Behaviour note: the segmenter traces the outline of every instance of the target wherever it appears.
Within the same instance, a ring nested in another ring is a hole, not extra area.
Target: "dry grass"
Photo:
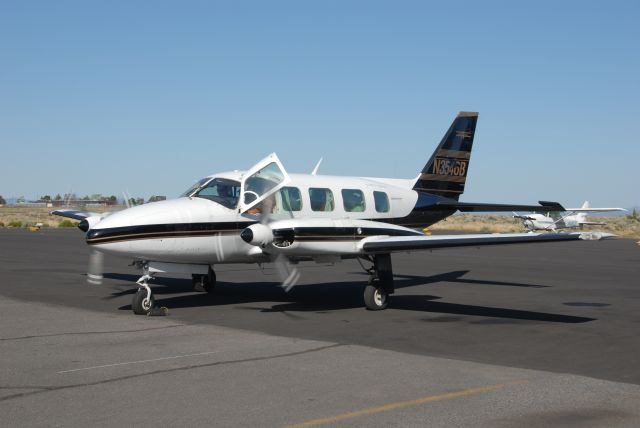
[[[446,230],[482,233],[497,233],[520,232],[524,231],[521,221],[508,216],[494,215],[485,215],[459,214],[450,217],[430,227],[431,230]],[[584,231],[602,231],[612,233],[625,238],[640,239],[640,221],[628,219],[625,217],[589,217],[589,221],[608,223],[604,226],[585,226]]]
[[[67,219],[57,216],[53,216],[48,213],[55,208],[37,207],[3,206],[0,209],[0,222],[6,227],[12,222],[21,222],[23,227],[27,227],[32,226],[38,223],[42,223],[46,227],[58,227],[62,221],[67,220],[72,222],[75,227],[79,222],[71,219]],[[91,207],[89,210],[93,212],[103,212],[121,208],[119,207]]]

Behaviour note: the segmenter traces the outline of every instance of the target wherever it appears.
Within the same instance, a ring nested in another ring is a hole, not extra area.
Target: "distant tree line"
[[[42,195],[37,202],[50,203],[56,202],[59,203],[65,201],[75,202],[82,201],[100,202],[109,205],[117,205],[119,202],[118,198],[114,195],[106,196],[99,194],[86,195],[82,197],[78,197],[75,193],[65,193],[62,195],[58,193],[53,197],[50,195]],[[138,197],[131,197],[128,201],[130,206],[140,205],[145,203],[144,198]],[[166,196],[152,195],[147,202],[154,202],[166,200]],[[25,204],[26,200],[23,196],[17,198],[16,202]],[[0,194],[0,205],[6,205],[6,200]],[[123,199],[120,201],[125,205],[125,200]]]
[[[107,196],[99,194],[86,195],[82,197],[78,197],[75,193],[66,193],[62,195],[58,193],[53,198],[49,195],[45,195],[41,196],[38,202],[67,201],[96,201],[105,203],[108,205],[114,205],[118,204],[118,199],[115,195]],[[130,197],[128,200],[130,206],[145,204],[144,198],[138,197]],[[155,202],[163,200],[166,200],[166,196],[152,195],[147,202]],[[121,202],[125,203],[124,198]]]
[[[114,195],[109,196],[105,196],[98,194],[86,195],[82,197],[78,197],[75,193],[65,193],[63,196],[58,193],[53,198],[49,195],[44,195],[39,198],[38,202],[46,202],[48,203],[54,201],[96,201],[104,203],[108,205],[114,205],[118,203],[118,198]]]

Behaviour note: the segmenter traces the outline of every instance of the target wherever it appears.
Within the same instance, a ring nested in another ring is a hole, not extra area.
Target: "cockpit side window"
[[[220,204],[228,208],[233,209],[237,207],[240,194],[240,183],[236,181],[219,178],[215,178],[209,182],[197,191],[193,196],[207,199]]]

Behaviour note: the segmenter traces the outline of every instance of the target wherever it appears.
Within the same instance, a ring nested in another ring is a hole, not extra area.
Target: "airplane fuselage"
[[[266,260],[266,256],[240,238],[241,231],[268,215],[270,222],[283,222],[294,219],[301,233],[307,234],[296,239],[297,251],[301,250],[300,245],[306,245],[303,252],[310,256],[327,254],[346,255],[356,252],[355,244],[368,235],[392,234],[403,235],[420,233],[402,226],[408,221],[414,225],[417,220],[423,228],[443,218],[448,212],[416,214],[415,208],[420,195],[412,189],[413,180],[290,174],[291,181],[277,193],[270,213],[241,212],[236,204],[223,204],[203,196],[190,195],[171,200],[156,202],[134,207],[109,215],[93,226],[87,235],[87,243],[104,252],[132,257],[136,259],[175,263],[202,264],[235,263],[252,263]],[[239,186],[243,173],[231,172],[208,176],[209,182],[218,179]]]
[[[524,226],[529,230],[553,230],[560,229],[577,228],[586,223],[586,214],[582,213],[572,215],[568,215],[564,217],[555,219],[551,216],[547,216],[543,214],[536,213],[527,215],[528,218],[523,221]]]

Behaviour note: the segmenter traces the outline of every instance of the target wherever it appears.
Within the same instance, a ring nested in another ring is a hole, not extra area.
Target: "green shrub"
[[[75,225],[77,224],[69,220],[65,219],[66,220],[62,220],[58,225],[59,228],[64,228],[73,227],[77,226]]]
[[[23,222],[18,220],[14,220],[8,223],[8,227],[16,228],[20,228],[23,226]]]
[[[51,226],[47,223],[42,223],[41,227],[44,228],[48,228]]]
[[[0,228],[4,228],[5,226],[6,225],[2,222],[0,222]]]

